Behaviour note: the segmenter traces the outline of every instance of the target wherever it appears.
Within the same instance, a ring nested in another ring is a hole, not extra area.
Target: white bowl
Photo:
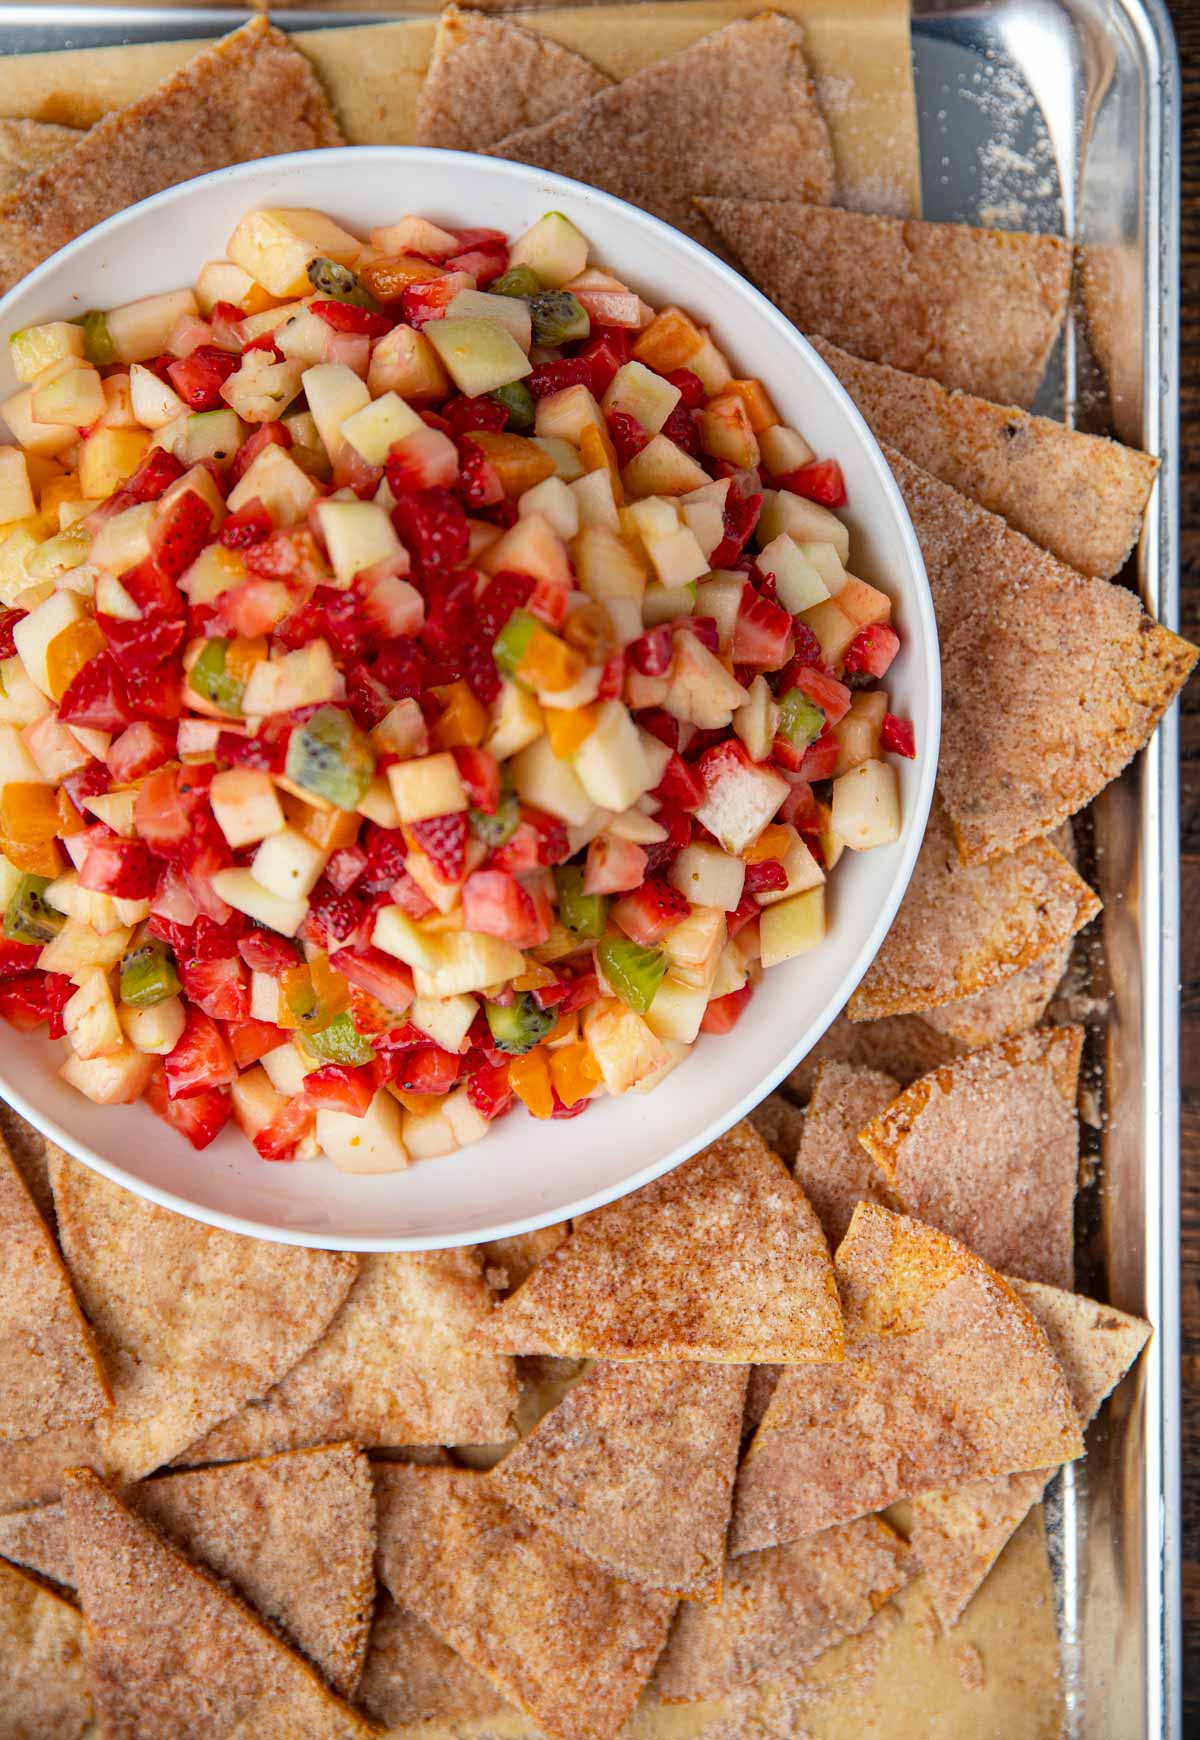
[[[416,148],[368,147],[285,155],[214,173],[160,194],[97,226],[39,267],[0,303],[0,341],[25,325],[193,283],[202,262],[220,256],[244,211],[261,206],[316,207],[360,233],[412,210],[458,227],[487,224],[518,234],[548,208],[565,211],[589,238],[594,254],[657,306],[676,301],[710,327],[741,375],[762,377],[784,420],[799,427],[817,451],[839,459],[847,482],[853,568],[892,596],[903,647],[887,678],[891,709],[914,720],[918,758],[899,766],[904,822],[899,842],[864,854],[846,853],[831,880],[828,937],[816,951],[770,971],[730,1035],[702,1038],[691,1057],[650,1094],[597,1101],[578,1120],[537,1123],[518,1109],[476,1146],[396,1174],[367,1178],[343,1175],[325,1161],[266,1164],[234,1128],[199,1154],[142,1105],[97,1108],[56,1078],[63,1046],[0,1026],[0,1093],[44,1133],[112,1179],[172,1209],[238,1232],[299,1244],[363,1250],[447,1247],[528,1230],[598,1206],[650,1181],[710,1142],[757,1103],[820,1038],[868,967],[891,923],[912,872],[932,799],[940,725],[940,667],[935,623],[921,554],[896,484],[864,421],[825,364],[767,299],[704,249],[638,209],[578,183],[504,160]],[[7,370],[8,343],[0,342],[0,368]]]

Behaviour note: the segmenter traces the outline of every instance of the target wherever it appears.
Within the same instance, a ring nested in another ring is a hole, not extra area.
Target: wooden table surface
[[[1184,1654],[1185,1733],[1200,1733],[1200,926],[1195,922],[1200,912],[1200,682],[1192,681],[1182,700],[1182,849],[1183,853],[1182,1064],[1183,1100],[1182,1128],[1183,1354],[1184,1580],[1185,1643]],[[1200,638],[1200,9],[1195,0],[1173,0],[1173,12],[1183,67],[1184,121],[1182,225],[1182,299],[1181,414],[1183,439],[1181,496],[1182,632],[1194,641]]]

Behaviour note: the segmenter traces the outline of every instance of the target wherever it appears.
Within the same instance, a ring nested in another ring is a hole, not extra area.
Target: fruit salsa
[[[19,390],[1,407],[14,443],[0,449],[0,1013],[68,1044],[60,1076],[99,1105],[145,1100],[199,1149],[233,1118],[266,1161],[318,1155],[351,1172],[384,1172],[473,1143],[519,1101],[538,1119],[575,1117],[598,1095],[648,1090],[704,1035],[731,1029],[764,969],[817,947],[825,931],[824,885],[843,851],[887,844],[901,831],[895,756],[914,755],[913,732],[879,685],[899,648],[888,595],[852,574],[842,471],[779,419],[763,381],[738,378],[710,334],[674,305],[656,309],[590,257],[586,236],[553,211],[518,238],[407,216],[360,239],[316,210],[253,210],[191,288],[20,330],[10,341]]]

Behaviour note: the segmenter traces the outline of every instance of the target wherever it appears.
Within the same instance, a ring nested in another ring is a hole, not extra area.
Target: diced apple
[[[654,435],[644,448],[630,460],[621,473],[622,483],[628,495],[633,498],[656,494],[676,496],[686,494],[704,485],[709,480],[702,467],[670,439],[660,433]]]
[[[718,961],[727,939],[726,919],[723,909],[694,905],[690,914],[663,937],[659,946],[668,958],[670,972],[683,984],[708,990],[716,971]]]
[[[497,760],[505,761],[515,756],[542,734],[545,728],[542,710],[536,698],[520,685],[506,680],[492,709],[493,725],[484,745]]]
[[[638,733],[649,776],[649,793],[660,783],[671,758],[672,751],[656,737],[639,725]],[[648,804],[654,801],[648,797],[643,801]]]
[[[240,367],[221,386],[221,396],[238,417],[247,423],[256,424],[279,420],[299,393],[305,368],[302,361],[295,359],[276,360],[271,352],[263,349],[245,351]]]
[[[584,430],[591,426],[603,430],[605,426],[602,412],[595,398],[586,386],[577,384],[545,396],[537,401],[535,416],[536,436],[543,439],[555,438],[563,440],[578,448]]]
[[[786,533],[802,546],[813,541],[832,544],[843,565],[849,558],[849,531],[845,524],[829,509],[786,490],[764,491],[763,507],[756,529],[756,538],[760,549],[780,535]]]
[[[106,974],[99,969],[93,969],[83,980],[63,1009],[63,1022],[68,1040],[77,1056],[87,1059],[106,1056],[123,1049],[125,1042]]]
[[[732,994],[744,987],[747,982],[748,974],[741,957],[733,944],[727,944],[723,950],[708,995],[711,1000]]]
[[[465,289],[458,292],[447,305],[445,319],[485,319],[497,322],[504,327],[527,356],[530,350],[532,341],[532,321],[528,302],[524,298],[495,295],[471,289]]]
[[[307,397],[309,410],[315,421],[323,444],[331,462],[336,460],[342,445],[342,425],[347,419],[370,403],[370,394],[366,385],[353,370],[343,363],[331,362],[316,365],[302,372],[302,384]]]
[[[765,908],[759,920],[759,934],[762,966],[768,968],[811,951],[825,938],[824,888],[818,886]]]
[[[26,455],[18,446],[2,446],[0,450],[0,525],[31,517],[37,511],[28,471]]]
[[[839,761],[833,772],[836,778],[866,760],[878,760],[880,755],[880,735],[887,706],[887,694],[878,689],[853,693],[848,713],[833,727],[833,734],[839,745]]]
[[[459,1144],[452,1125],[442,1107],[434,1107],[428,1111],[419,1113],[406,1111],[403,1118],[403,1132],[410,1158],[417,1161],[442,1157],[456,1151]]]
[[[694,536],[706,559],[710,558],[724,539],[724,517],[721,504],[717,501],[709,499],[698,500],[687,497],[681,499],[681,513],[684,523]]]
[[[556,758],[547,735],[540,735],[512,759],[511,768],[514,786],[518,794],[526,803],[557,817],[571,826],[578,826],[587,821],[592,812],[592,800],[569,760]]]
[[[779,723],[779,709],[768,684],[760,672],[751,683],[748,702],[734,712],[733,727],[753,762],[765,762],[769,757]]]
[[[403,1115],[398,1101],[383,1088],[375,1094],[365,1115],[361,1117],[327,1108],[319,1108],[316,1119],[316,1140],[326,1156],[339,1171],[361,1175],[376,1175],[404,1169],[410,1161],[403,1137]]]
[[[206,262],[201,268],[196,281],[196,295],[200,313],[207,319],[217,302],[224,302],[249,310],[258,298],[265,300],[263,292],[244,268],[229,260],[221,259]]]
[[[571,488],[557,476],[550,476],[526,491],[518,500],[518,514],[523,518],[535,513],[541,515],[561,540],[568,542],[578,534],[580,520],[579,503]],[[608,472],[595,472],[587,475],[608,480]],[[611,500],[611,485],[608,492]]]
[[[288,1042],[265,1054],[260,1061],[263,1069],[275,1090],[289,1099],[303,1092],[304,1079],[309,1068],[295,1044]],[[272,979],[270,983],[277,1002],[279,985],[277,980]]]
[[[685,847],[676,856],[667,874],[668,881],[692,903],[724,911],[733,911],[741,899],[744,883],[746,866],[741,858],[725,852],[715,845],[698,842]]]
[[[285,936],[294,936],[307,915],[309,902],[303,898],[282,899],[262,886],[247,868],[232,868],[216,872],[211,879],[211,886],[218,897],[244,915]]]
[[[812,462],[816,456],[809,444],[795,429],[783,424],[776,424],[758,433],[761,462],[771,477],[781,477]]]
[[[86,437],[80,450],[79,465],[79,478],[82,495],[89,500],[103,500],[123,484],[136,469],[150,442],[149,431],[99,427]]]
[[[78,985],[96,968],[106,973],[122,959],[133,933],[130,928],[123,926],[101,935],[89,925],[70,917],[56,936],[42,948],[38,958],[38,966],[44,971],[65,974]]]
[[[450,997],[417,997],[407,1012],[410,1021],[444,1050],[457,1053],[464,1049],[468,1033],[479,1007],[475,999],[466,995]]]
[[[186,412],[186,406],[169,384],[163,381],[151,370],[140,364],[131,365],[129,380],[131,404],[134,416],[139,423],[148,428],[158,430]]]
[[[106,520],[98,527],[88,553],[89,562],[115,576],[128,572],[149,556],[151,545],[151,528],[155,520],[156,503],[148,502],[134,505]]]
[[[249,768],[233,767],[217,772],[212,781],[209,793],[214,816],[229,845],[234,848],[257,843],[284,830],[285,821],[275,786],[266,771]]]
[[[584,476],[584,468],[578,448],[572,443],[558,436],[535,435],[531,438],[554,462],[556,475],[569,485]]]
[[[577,227],[561,213],[551,212],[543,216],[514,242],[509,253],[510,266],[527,265],[543,286],[550,289],[558,289],[580,275],[587,266],[589,247],[587,239]]]
[[[231,491],[226,504],[230,512],[237,511],[256,497],[261,500],[276,524],[284,529],[300,523],[306,518],[309,506],[320,496],[319,488],[282,447],[272,443],[263,448]]]
[[[470,1098],[468,1088],[464,1085],[448,1095],[439,1109],[449,1124],[459,1147],[467,1146],[481,1139],[489,1133],[490,1121],[475,1107]]]
[[[840,667],[846,652],[859,630],[859,625],[842,610],[836,598],[831,598],[802,612],[801,619],[815,634],[820,644],[822,662],[830,668]]]
[[[346,418],[342,425],[342,435],[368,464],[383,465],[391,446],[423,426],[421,418],[395,391],[386,393]]]
[[[617,1000],[605,1000],[588,1005],[583,1020],[583,1035],[598,1065],[606,1091],[615,1096],[625,1093],[663,1068],[670,1058],[663,1043],[640,1016]]]
[[[709,998],[706,987],[689,985],[669,973],[660,983],[645,1019],[647,1025],[658,1038],[690,1045],[697,1038]]]
[[[53,456],[73,445],[78,438],[77,431],[64,425],[37,423],[32,414],[33,387],[26,386],[1,404],[0,411],[11,433],[26,455]]]
[[[590,597],[605,602],[617,598],[629,599],[640,605],[646,586],[647,572],[642,558],[619,533],[605,524],[585,525],[573,543],[572,551],[578,585]]]
[[[592,730],[574,755],[574,767],[580,784],[592,804],[617,812],[627,809],[652,785],[650,771],[636,726],[627,709],[620,701],[614,699],[603,702]]]
[[[371,940],[374,946],[414,969],[419,968],[430,973],[436,970],[439,963],[439,937],[420,928],[400,906],[382,907],[376,914]]]
[[[713,759],[701,763],[706,790],[705,799],[696,812],[697,818],[730,853],[740,854],[755,841],[780,808],[790,789],[786,781],[770,768],[753,763],[739,743],[726,743],[710,753]]]
[[[376,774],[356,807],[357,813],[385,828],[396,828],[401,825],[399,813],[385,775]]]
[[[339,678],[328,644],[320,637],[280,658],[260,661],[254,664],[241,701],[246,716],[265,716],[273,713],[288,712],[300,707],[327,702],[335,698]]]
[[[659,844],[669,837],[666,829],[651,816],[635,806],[625,810],[615,816],[606,811],[596,811],[595,815],[608,818],[607,829],[615,838],[641,845]]]
[[[186,1025],[186,1016],[182,1000],[176,995],[147,1007],[138,1007],[122,1004],[118,1010],[120,1026],[128,1042],[138,1051],[148,1055],[165,1056],[172,1051],[182,1035]]]
[[[274,208],[248,212],[238,224],[227,247],[229,257],[275,297],[302,296],[311,291],[307,267],[317,258],[330,258],[345,266],[354,266],[363,250],[360,242],[320,211],[300,208]]]
[[[642,603],[642,622],[647,629],[666,623],[677,621],[692,614],[695,606],[695,583],[690,583],[675,587],[669,587],[656,580],[648,585]],[[630,698],[630,706],[642,704]],[[640,678],[642,673],[633,672],[631,676]],[[664,679],[663,694],[669,685]]]
[[[696,615],[711,617],[716,623],[721,651],[727,650],[731,642],[745,587],[745,575],[739,572],[713,571],[708,578],[698,583],[695,610]]]
[[[732,378],[732,371],[726,358],[714,343],[708,333],[704,332],[699,346],[688,359],[685,366],[700,380],[707,395],[718,395]]]
[[[823,602],[829,595],[829,590],[817,569],[790,535],[784,533],[776,537],[759,552],[758,565],[761,573],[774,573],[778,600],[794,615]]]
[[[231,462],[248,434],[237,414],[230,408],[223,407],[212,411],[192,413],[185,417],[181,441],[175,450],[182,461],[193,469],[213,459],[221,467]]]
[[[356,575],[378,563],[387,561],[400,553],[401,545],[389,516],[377,503],[367,501],[321,500],[316,503],[315,513],[338,583],[344,587],[350,586]]]
[[[831,596],[837,596],[846,583],[848,577],[842,560],[833,544],[827,541],[809,540],[798,544],[802,554],[817,571]]]
[[[749,698],[746,690],[695,635],[686,632],[677,634],[671,685],[663,705],[674,716],[701,729],[719,729],[730,726],[735,710],[746,704]]]
[[[602,408],[606,414],[623,413],[636,419],[649,434],[657,434],[680,402],[682,392],[662,376],[655,373],[640,362],[634,360],[622,365],[617,371],[603,397]]]
[[[402,822],[410,823],[465,810],[470,806],[453,756],[448,751],[393,764],[388,770],[388,778],[394,800]]]
[[[548,586],[569,590],[572,583],[571,567],[566,545],[542,513],[532,512],[515,524],[485,552],[482,563],[485,572],[493,574],[503,571],[513,571],[529,575]]]
[[[845,583],[837,593],[837,605],[860,627],[891,623],[892,602],[888,595],[866,582],[852,575],[847,575]]]
[[[450,391],[449,378],[436,352],[425,335],[404,324],[394,328],[377,342],[372,352],[368,376],[368,385],[372,395],[378,396],[393,390],[406,400],[417,403],[443,399]]]
[[[48,696],[58,700],[48,663],[49,648],[56,637],[87,616],[87,610],[81,597],[73,591],[60,591],[53,594],[14,626],[13,642],[31,681]]]
[[[727,391],[708,400],[699,417],[701,444],[707,454],[743,469],[756,468],[759,462],[759,443],[752,427],[745,400],[735,391]]]
[[[131,787],[126,787],[84,798],[82,807],[122,838],[131,839],[134,835],[134,811],[137,792]]]
[[[97,370],[89,364],[81,362],[59,373],[45,385],[33,384],[30,410],[35,420],[42,423],[67,425],[76,430],[91,426],[104,416],[107,406],[103,383]]]
[[[144,362],[166,351],[172,331],[181,317],[198,315],[197,299],[189,288],[139,299],[108,311],[106,317],[108,334],[119,360],[125,363]]]
[[[447,317],[428,324],[424,331],[443,365],[460,392],[472,397],[487,393],[523,378],[532,371],[531,361],[507,327],[494,318],[466,317]]]
[[[483,991],[517,976],[524,970],[525,962],[522,952],[498,938],[462,930],[433,936],[435,963],[431,970],[413,965],[414,985],[418,996],[445,997]]]
[[[234,1116],[239,1128],[251,1140],[287,1108],[285,1099],[275,1088],[261,1065],[254,1065],[239,1076],[231,1086]]]
[[[611,476],[606,467],[575,478],[568,486],[575,503],[577,527],[602,526],[616,531],[619,521]]]
[[[142,1053],[128,1045],[101,1057],[85,1059],[73,1055],[62,1064],[58,1072],[61,1078],[94,1103],[106,1105],[134,1103],[144,1093],[157,1066],[153,1057]]]
[[[0,663],[0,681],[4,686],[0,698],[0,720],[6,729],[27,727],[51,712],[53,704],[48,695],[31,681],[20,658],[16,656]],[[9,758],[3,749],[4,735],[0,732],[0,786],[9,779],[17,780],[36,776],[36,769],[32,775],[8,770]],[[31,759],[27,765],[34,767]]]
[[[91,757],[68,728],[60,723],[55,714],[49,712],[27,726],[22,730],[22,738],[37,766],[41,777],[48,783],[59,785],[70,773],[79,771],[90,763]]]
[[[99,419],[100,425],[110,427],[136,427],[140,421],[133,412],[129,374],[122,371],[115,371],[101,380],[101,388],[104,400],[104,409]]]
[[[867,760],[835,779],[832,790],[832,827],[837,834],[852,850],[865,850],[897,841],[902,830],[898,776],[894,767],[882,761]]]
[[[708,557],[700,546],[692,530],[686,526],[681,526],[665,537],[644,539],[645,547],[661,584],[672,589],[684,587],[696,582],[709,571]]]
[[[771,853],[783,866],[788,881],[783,889],[762,891],[756,897],[759,905],[765,908],[787,899],[793,895],[821,885],[825,882],[825,873],[805,842],[794,827],[788,825],[782,830],[788,837],[783,850]]]
[[[9,340],[9,354],[17,379],[27,385],[47,367],[68,357],[83,358],[85,351],[84,329],[72,322],[55,321],[29,327],[13,333]]]
[[[329,855],[296,829],[285,825],[265,838],[254,855],[250,868],[254,880],[283,903],[306,899],[322,873]]]
[[[249,575],[239,553],[215,544],[207,546],[185,572],[180,581],[181,589],[193,605],[212,603],[225,591],[246,581]],[[114,576],[101,574],[97,581],[97,609],[109,614],[122,615],[130,619],[140,616],[141,612],[125,592],[125,597],[133,607],[128,610],[114,608],[107,602],[101,604],[101,584],[121,586]],[[105,593],[106,598],[117,595]]]

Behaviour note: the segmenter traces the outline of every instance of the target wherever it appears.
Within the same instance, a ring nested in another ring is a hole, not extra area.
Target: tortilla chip
[[[477,1338],[493,1348],[605,1359],[702,1360],[736,1364],[841,1358],[842,1324],[828,1248],[809,1203],[749,1123],[741,1123],[695,1157],[637,1192],[575,1221],[571,1235],[492,1316]]]
[[[83,1622],[78,1610],[30,1577],[7,1564],[0,1563],[0,1733],[8,1740],[81,1740],[93,1717],[88,1687]]]
[[[1067,309],[1072,259],[1071,245],[1058,237],[868,215],[808,203],[789,189],[790,197],[699,198],[700,208],[745,266],[748,274],[804,333],[819,335],[856,355],[1006,404],[1030,406],[1036,394]]]
[[[89,1679],[101,1727],[111,1736],[170,1734],[173,1740],[217,1740],[223,1736],[303,1734],[306,1740],[369,1740],[377,1731],[324,1686],[314,1669],[213,1577],[193,1565],[148,1522],[126,1506],[91,1471],[77,1470],[68,1474],[63,1495],[67,1529],[87,1630]]]
[[[1082,1441],[1069,1387],[1036,1320],[1002,1277],[949,1236],[876,1205],[861,1203],[835,1259],[846,1320],[847,1350],[845,1363],[785,1371],[739,1473],[731,1546],[735,1554],[796,1540],[919,1493],[990,1475],[1052,1467],[1081,1454]]]
[[[859,1067],[883,1069],[902,1085],[960,1054],[963,1047],[956,1041],[933,1030],[921,1017],[905,1015],[868,1020],[852,1020],[844,1013],[833,1022],[824,1035],[787,1078],[787,1087],[801,1099],[810,1100],[818,1072],[823,1063],[837,1062]]]
[[[885,1175],[905,1211],[953,1236],[1004,1274],[1069,1289],[1074,1279],[1074,1206],[1078,1169],[1077,1089],[1084,1030],[1078,1026],[1047,1027],[970,1054],[915,1082],[859,1131],[859,1141]]]
[[[742,1366],[599,1362],[496,1469],[489,1484],[501,1497],[615,1575],[649,1588],[682,1596],[706,1598],[720,1588],[749,1369]]]
[[[489,1286],[496,1292],[508,1293],[520,1286],[534,1268],[566,1239],[570,1230],[570,1222],[563,1222],[522,1234],[487,1242],[478,1247],[485,1263],[485,1276]]]
[[[771,1094],[748,1114],[748,1119],[769,1147],[786,1163],[790,1163],[796,1154],[803,1133],[804,1115],[803,1109],[779,1092]]]
[[[858,358],[817,336],[812,342],[855,401],[877,439],[889,443],[917,465],[1005,519],[1009,525],[1083,574],[1109,579],[1121,569],[1137,541],[1146,505],[1158,471],[1158,459],[1132,448],[963,392],[949,392],[938,382]]]
[[[319,1338],[343,1301],[358,1269],[352,1254],[289,1247],[243,1237],[178,1216],[115,1185],[100,1174],[62,1155],[50,1163],[63,1251],[75,1289],[93,1327],[112,1383],[114,1407],[96,1422],[97,1441],[113,1472],[131,1481],[163,1465],[250,1398],[264,1394]]]
[[[16,192],[30,174],[39,170],[59,156],[66,148],[79,142],[80,134],[75,129],[35,120],[17,119],[0,119],[0,199]]]
[[[191,178],[238,163],[283,152],[344,143],[341,131],[310,64],[281,34],[260,17],[197,55],[149,94],[97,123],[85,136],[27,179],[18,191],[0,204],[0,288],[8,289],[35,266],[85,230],[142,199]]]
[[[56,1500],[60,1497],[63,1473],[70,1467],[89,1466],[102,1473],[104,1466],[93,1423],[88,1422],[44,1433],[30,1439],[0,1443],[0,1512]]]
[[[1073,944],[1068,940],[1037,962],[983,992],[924,1012],[919,1019],[964,1049],[978,1049],[1003,1038],[1012,1038],[1037,1026],[1069,968]]]
[[[61,1503],[52,1503],[0,1515],[0,1558],[32,1571],[67,1590],[74,1587],[74,1573]]]
[[[956,1625],[1008,1541],[1030,1509],[1039,1502],[1051,1475],[1036,1471],[973,1482],[949,1491],[923,1494],[913,1501],[910,1537],[926,1575],[933,1603],[945,1629]],[[1086,1428],[1104,1400],[1130,1369],[1151,1333],[1149,1324],[1091,1300],[1035,1283],[1014,1281],[1014,1289],[1039,1321],[1066,1376],[1079,1419]]]
[[[507,1713],[521,1721],[491,1682],[450,1649],[422,1620],[398,1606],[386,1592],[380,1594],[366,1662],[356,1697],[367,1713],[390,1729],[412,1724],[443,1723],[450,1725]]]
[[[0,1353],[0,1439],[24,1439],[94,1418],[111,1404],[111,1391],[90,1329],[80,1309],[54,1241],[37,1210],[5,1144],[0,1137]]]
[[[378,1573],[397,1603],[425,1621],[437,1635],[537,1722],[550,1740],[612,1740],[630,1712],[663,1647],[675,1602],[617,1579],[565,1545],[551,1530],[535,1525],[495,1494],[488,1477],[472,1472],[387,1465],[375,1468],[379,1524]]]
[[[1101,909],[1098,898],[1055,848],[1044,840],[1033,840],[1007,856],[979,866],[962,864],[944,805],[935,801],[914,872],[890,931],[846,1008],[852,1021],[919,1012],[972,995],[1008,979],[1060,947]]]
[[[611,85],[611,81],[586,60],[548,39],[509,22],[449,6],[440,15],[433,53],[417,106],[415,143],[476,152],[521,129],[539,125]]]
[[[795,1163],[795,1176],[819,1216],[831,1248],[836,1249],[848,1230],[857,1202],[868,1201],[895,1208],[898,1202],[857,1138],[859,1129],[893,1100],[900,1091],[897,1079],[881,1070],[829,1061],[819,1067],[805,1121],[805,1129]]]
[[[248,1404],[187,1449],[181,1460],[189,1464],[233,1460],[347,1438],[368,1447],[486,1442],[511,1438],[518,1389],[512,1360],[479,1351],[470,1344],[474,1330],[487,1320],[493,1296],[482,1274],[479,1253],[469,1249],[363,1255],[356,1281],[326,1332],[272,1390]]]
[[[1140,335],[1143,329],[1145,291],[1141,250],[1132,237],[1128,243],[1081,245],[1077,250],[1077,279],[1089,345],[1108,390],[1113,425],[1123,440],[1134,443],[1142,439],[1146,387]]]
[[[773,12],[735,22],[541,125],[516,132],[491,147],[488,153],[568,175],[630,201],[720,252],[720,239],[693,202],[697,191],[745,199],[767,194],[785,182],[799,197],[825,201],[833,195],[834,167],[827,129],[814,98],[800,25]]]
[[[875,1614],[913,1575],[917,1565],[904,1540],[877,1517],[865,1517],[798,1543],[748,1554],[730,1563],[719,1605],[682,1604],[655,1676],[656,1690],[665,1702],[685,1702],[709,1697],[787,1675],[816,1659],[822,1652],[866,1627]]]
[[[17,1169],[44,1222],[53,1231],[55,1227],[55,1213],[49,1179],[49,1155],[62,1152],[21,1117],[9,1106],[0,1099],[0,1134]]]

